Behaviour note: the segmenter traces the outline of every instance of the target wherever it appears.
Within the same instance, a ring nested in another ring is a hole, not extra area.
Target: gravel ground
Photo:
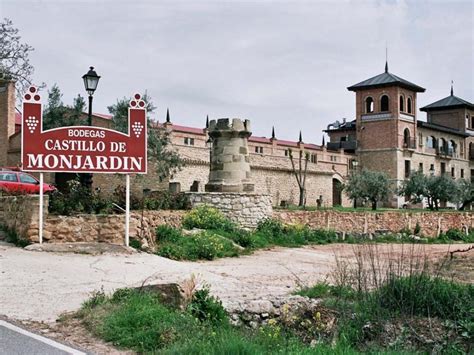
[[[225,306],[248,299],[257,299],[288,294],[300,284],[311,284],[324,279],[335,267],[335,254],[343,258],[352,256],[354,246],[345,244],[337,244],[299,248],[276,248],[257,252],[249,256],[222,259],[206,262],[178,262],[147,253],[86,255],[67,253],[52,253],[24,250],[2,242],[0,251],[0,314],[14,319],[47,322],[53,322],[63,313],[77,310],[83,302],[94,292],[103,288],[106,293],[122,287],[140,286],[144,283],[176,282],[180,283],[194,274],[200,281],[208,284],[214,294],[220,297]],[[468,245],[427,245],[423,248],[433,260],[445,255],[448,250],[461,249]],[[380,253],[390,256],[401,251],[402,245],[379,245]]]

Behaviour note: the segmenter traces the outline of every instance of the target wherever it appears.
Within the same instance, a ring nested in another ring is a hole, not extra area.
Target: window
[[[18,182],[17,177],[15,173],[0,173],[0,181],[14,182]]]
[[[372,113],[374,110],[374,102],[372,98],[373,97],[367,97],[365,101],[366,109],[366,113]]]
[[[434,164],[430,164],[430,170],[431,174],[434,174],[435,172]]]
[[[436,141],[434,137],[432,136],[428,136],[426,140],[426,147],[429,148],[433,149],[436,148]]]
[[[423,173],[423,163],[419,163],[419,171]]]
[[[185,137],[184,140],[184,144],[187,145],[194,145],[194,138]]]
[[[474,116],[471,116],[470,120],[471,122],[471,128],[474,129]]]
[[[412,101],[410,97],[408,97],[407,100],[407,111],[410,115],[412,112]]]
[[[259,154],[263,154],[263,147],[259,146],[256,146],[255,149],[255,153]]]
[[[474,183],[474,169],[471,169],[470,172],[470,177],[471,183]]]
[[[447,153],[447,143],[445,139],[444,138],[440,138],[439,141],[438,147],[439,147],[440,152],[445,153]]]
[[[38,183],[36,179],[33,178],[33,177],[26,174],[20,174],[20,181],[23,183],[36,184]]]
[[[381,98],[380,103],[380,111],[385,112],[385,111],[389,111],[389,97],[387,95],[383,95]]]
[[[311,153],[310,158],[311,163],[317,163],[317,156],[316,154],[312,154]]]
[[[445,174],[446,172],[446,163],[442,162],[441,165],[441,175]]]
[[[409,178],[410,176],[411,168],[411,164],[410,160],[405,160],[405,178]]]
[[[451,169],[451,175],[454,179],[455,175],[455,169],[453,166]]]
[[[449,140],[447,143],[447,154],[453,156],[456,151],[456,145],[454,141],[453,140]]]
[[[411,148],[410,145],[410,132],[408,128],[405,128],[404,131],[404,147]]]
[[[401,94],[399,102],[399,107],[401,112],[405,111],[404,104],[404,98]]]
[[[460,178],[464,179],[464,169],[460,169]]]
[[[287,158],[289,155],[289,150],[288,149],[284,151],[284,154]]]
[[[335,156],[331,155],[330,157],[330,161],[333,162],[337,162],[337,156]]]

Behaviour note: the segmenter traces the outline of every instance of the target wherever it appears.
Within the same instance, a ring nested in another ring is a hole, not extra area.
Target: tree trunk
[[[304,187],[300,187],[299,192],[300,192],[299,201],[299,206],[302,207],[305,205],[305,189]]]
[[[372,210],[376,210],[377,208],[377,202],[378,201],[374,200],[372,202]]]

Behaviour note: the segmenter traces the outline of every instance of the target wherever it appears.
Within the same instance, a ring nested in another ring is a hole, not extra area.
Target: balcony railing
[[[406,138],[408,139],[404,139],[403,148],[408,149],[416,149],[416,139],[414,138]]]
[[[338,142],[328,142],[327,145],[327,149],[330,150],[337,150],[341,149],[348,150],[356,150],[357,148],[357,141],[340,141]]]
[[[453,148],[439,147],[437,148],[436,149],[436,154],[439,156],[450,158],[452,158],[454,155],[454,150]]]

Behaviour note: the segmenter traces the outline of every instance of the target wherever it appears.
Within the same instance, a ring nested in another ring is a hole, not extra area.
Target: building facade
[[[350,202],[342,191],[343,182],[356,169],[366,169],[386,172],[394,185],[398,185],[415,170],[421,170],[427,174],[449,174],[454,178],[474,179],[474,105],[454,95],[453,90],[449,96],[419,109],[427,114],[426,122],[418,119],[417,95],[426,89],[390,73],[387,64],[383,73],[347,88],[355,94],[355,120],[330,123],[325,131],[329,137],[328,143],[320,145],[305,143],[300,135],[299,141],[279,140],[273,128],[271,138],[251,136],[248,141],[251,177],[256,193],[271,194],[274,206],[299,203],[299,189],[290,158],[291,150],[297,170],[299,152],[303,151],[308,157],[306,180],[306,205],[328,207],[337,205],[350,206]],[[183,191],[203,191],[209,179],[210,147],[211,143],[207,128],[197,128],[174,124],[168,114],[165,122],[160,125],[168,131],[172,148],[178,152],[186,165],[166,181],[159,181],[151,163],[148,175],[133,177],[132,190],[139,195],[145,190],[167,189],[170,185]],[[0,166],[18,166],[20,162],[20,144],[21,114],[15,111],[15,93],[14,82],[0,82]],[[123,177],[115,175],[94,174],[94,186],[110,194],[118,186],[124,184]],[[112,126],[111,115],[94,114],[92,124],[108,128]],[[393,195],[386,204],[392,207],[403,207],[406,203],[406,198]],[[48,174],[47,180],[60,184],[65,178],[64,174]]]

